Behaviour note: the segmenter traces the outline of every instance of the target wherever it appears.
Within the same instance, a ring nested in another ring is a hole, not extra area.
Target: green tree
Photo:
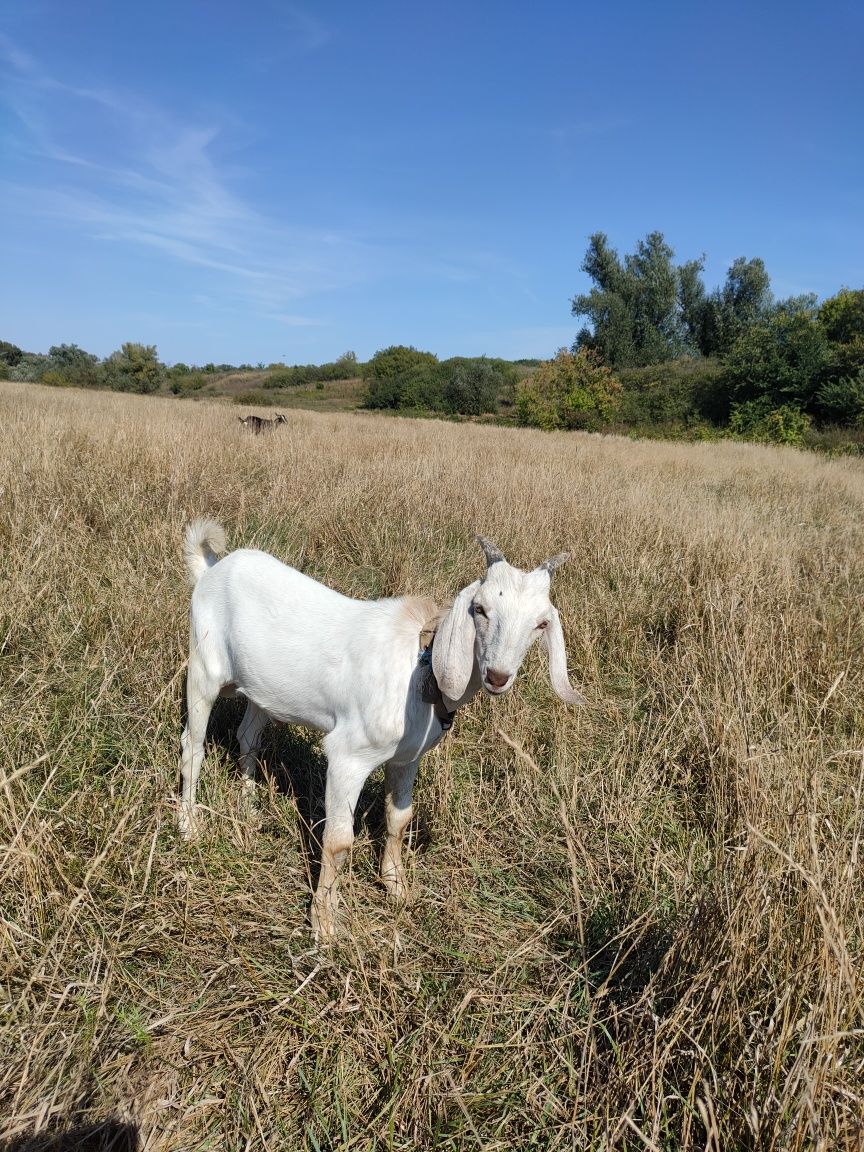
[[[49,357],[43,354],[23,352],[14,367],[8,369],[7,374],[10,380],[38,382],[50,367]]]
[[[623,263],[603,232],[592,235],[581,269],[595,282],[590,292],[572,298],[572,314],[588,318],[589,325],[580,330],[573,348],[591,348],[599,352],[605,362],[614,368],[631,367],[670,360],[690,350],[704,298],[704,286],[701,281],[702,259],[675,266],[673,251],[660,232],[655,231],[639,242],[634,253],[626,255]]]
[[[775,405],[792,404],[810,412],[814,411],[816,395],[824,379],[830,360],[830,348],[823,329],[817,319],[815,309],[798,309],[794,303],[789,311],[781,305],[740,334],[730,349],[724,363],[724,377],[734,403],[765,397]]]
[[[504,374],[486,358],[455,358],[440,365],[446,378],[443,388],[443,402],[446,410],[453,413],[475,415],[496,411],[499,395],[504,385]]]
[[[336,367],[339,374],[336,378],[341,379],[351,379],[357,377],[360,373],[360,366],[355,352],[350,350],[342,354],[334,363],[334,367]]]
[[[23,355],[22,351],[18,346],[6,341],[0,341],[0,367],[5,366],[9,368],[15,367],[20,361]]]
[[[49,348],[48,366],[43,376],[52,376],[52,383],[78,387],[95,387],[100,383],[99,362],[98,357],[85,351],[75,344],[65,344]]]
[[[841,425],[861,427],[864,423],[864,366],[853,376],[848,376],[827,380],[816,394],[816,406],[820,416],[824,421]]]
[[[728,270],[724,286],[707,297],[694,327],[695,342],[704,356],[721,356],[726,354],[737,339],[750,327],[766,316],[773,306],[770,280],[762,260],[738,257]]]
[[[106,384],[113,390],[140,393],[152,393],[159,389],[165,377],[165,369],[158,359],[156,347],[131,342],[123,344],[120,350],[116,351],[103,362],[103,373]]]
[[[819,310],[818,317],[828,339],[833,343],[844,344],[859,340],[864,340],[864,290],[851,290],[844,288],[834,296],[824,301]]]
[[[864,290],[850,290],[845,288],[821,305],[818,312],[819,322],[830,344],[830,363],[825,374],[826,379],[818,399],[820,413],[825,419],[838,422],[860,424],[862,417],[859,401],[859,392],[864,376]]]
[[[364,405],[370,408],[401,408],[440,407],[441,382],[437,372],[439,366],[438,357],[431,353],[419,351],[412,346],[391,346],[378,352],[365,364],[363,374],[368,384]]]
[[[603,365],[598,354],[590,349],[582,348],[575,352],[562,348],[553,360],[544,362],[528,377],[519,383],[516,394],[516,417],[520,424],[551,430],[560,428],[569,429],[597,430],[614,419],[620,404],[621,385],[610,369]]]

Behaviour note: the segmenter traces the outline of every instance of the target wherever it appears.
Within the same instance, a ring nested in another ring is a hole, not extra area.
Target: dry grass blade
[[[864,819],[864,467],[745,445],[672,445],[358,416],[293,413],[277,437],[244,437],[231,408],[0,384],[0,783],[0,1147],[18,1152],[78,1147],[161,1152],[178,1149],[700,1149],[828,1150],[864,1148],[864,890],[860,858]],[[515,563],[532,564],[566,547],[573,557],[553,578],[574,676],[591,707],[565,710],[550,694],[542,655],[530,657],[510,697],[475,701],[421,771],[409,869],[415,898],[395,913],[375,884],[382,802],[380,777],[366,787],[346,891],[345,936],[330,956],[314,952],[307,927],[308,881],[323,780],[317,741],[287,728],[270,731],[256,813],[243,806],[233,743],[238,707],[227,701],[214,716],[202,789],[207,829],[194,848],[178,843],[174,824],[188,593],[178,552],[183,525],[201,513],[223,520],[232,545],[261,546],[350,595],[428,594],[443,603],[483,569],[472,533],[488,534]]]

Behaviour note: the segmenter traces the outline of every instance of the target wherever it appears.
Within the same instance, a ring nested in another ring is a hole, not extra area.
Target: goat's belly
[[[302,693],[292,693],[290,697],[283,692],[275,693],[259,682],[245,683],[241,680],[237,685],[237,690],[258,707],[273,721],[310,728],[326,733],[331,732],[335,725],[335,717],[332,709],[322,706],[321,700]]]

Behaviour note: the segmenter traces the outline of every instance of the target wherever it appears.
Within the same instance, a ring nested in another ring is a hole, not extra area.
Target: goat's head
[[[440,626],[433,648],[433,667],[441,692],[451,701],[458,701],[466,694],[475,666],[483,688],[491,695],[501,695],[509,690],[529,648],[535,640],[540,640],[549,657],[550,680],[557,695],[566,703],[583,703],[583,698],[569,685],[563,635],[559,615],[549,599],[551,574],[567,557],[566,552],[555,556],[528,573],[510,565],[496,546],[482,537],[478,537],[487,559],[487,575],[459,593],[448,615]]]
[[[282,414],[276,414],[274,421],[275,424],[282,424],[287,423],[287,417]]]

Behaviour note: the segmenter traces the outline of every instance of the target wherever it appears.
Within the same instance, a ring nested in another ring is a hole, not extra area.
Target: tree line
[[[536,380],[546,404],[536,403],[532,413],[530,393],[521,399],[525,418],[557,427],[598,426],[617,422],[626,426],[719,429],[754,438],[800,442],[811,425],[864,426],[864,290],[844,288],[820,305],[814,293],[775,300],[763,260],[740,258],[732,262],[723,285],[707,293],[702,277],[704,258],[678,264],[662,233],[653,231],[622,259],[601,232],[591,236],[582,267],[592,282],[591,290],[572,299],[572,315],[585,320],[569,353],[560,353],[554,383],[540,375]]]
[[[489,414],[539,428],[631,431],[639,434],[707,437],[724,434],[799,444],[833,426],[864,435],[864,289],[843,288],[820,304],[813,293],[776,300],[763,260],[740,257],[730,265],[723,284],[709,293],[703,281],[704,257],[679,263],[662,233],[654,231],[638,242],[634,251],[621,257],[601,231],[591,236],[582,265],[592,287],[571,299],[571,314],[583,322],[571,347],[544,361],[514,361],[485,357],[455,357],[442,361],[433,353],[398,344],[383,348],[364,364],[351,351],[323,365],[163,365],[154,346],[127,342],[103,361],[73,344],[52,346],[47,355],[27,352],[0,340],[0,373],[14,379],[144,393],[167,389],[178,395],[195,395],[213,374],[243,371],[262,373],[261,386],[275,397],[279,390],[360,377],[365,381],[364,405],[368,408],[472,416]]]

